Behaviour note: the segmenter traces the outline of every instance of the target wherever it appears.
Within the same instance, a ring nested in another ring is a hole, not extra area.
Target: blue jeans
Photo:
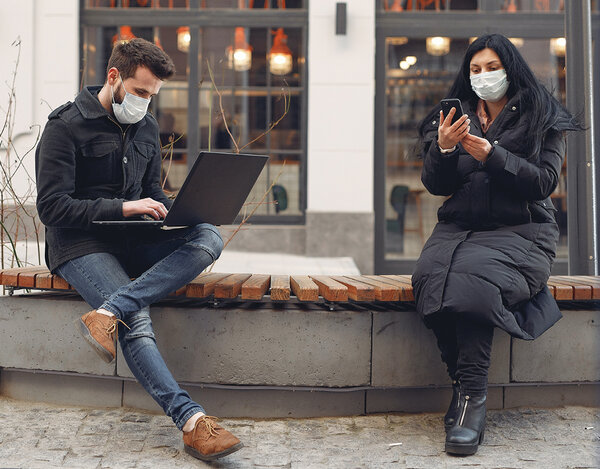
[[[95,309],[104,308],[126,323],[131,329],[119,325],[119,341],[123,355],[131,371],[144,388],[173,420],[180,430],[188,419],[197,412],[204,412],[203,408],[192,400],[187,392],[181,389],[168,369],[157,347],[149,313],[149,305],[163,298],[190,282],[219,256],[223,247],[223,242],[217,229],[208,223],[187,228],[167,231],[148,231],[130,239],[127,243],[126,255],[118,256],[108,253],[93,253],[65,262],[55,269],[58,274],[73,286],[89,305]],[[130,277],[137,277],[133,282]]]

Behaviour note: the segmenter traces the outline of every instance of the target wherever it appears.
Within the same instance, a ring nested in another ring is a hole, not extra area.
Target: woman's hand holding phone
[[[466,114],[462,115],[453,125],[452,122],[453,117],[456,112],[456,108],[454,106],[445,117],[443,111],[440,111],[440,116],[438,130],[438,144],[439,148],[446,149],[452,148],[462,141],[468,133],[470,129],[470,120]]]
[[[467,134],[461,141],[463,148],[477,160],[481,162],[485,162],[489,154],[492,149],[492,145],[490,144],[488,140],[469,134]]]

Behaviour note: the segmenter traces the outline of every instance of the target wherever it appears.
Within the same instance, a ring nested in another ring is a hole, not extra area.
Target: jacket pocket
[[[148,143],[138,142],[134,142],[131,158],[130,172],[131,171],[129,180],[135,185],[141,184],[142,179],[146,172],[147,167],[153,155],[154,149],[154,145]]]
[[[120,159],[120,142],[113,140],[105,141],[94,141],[84,144],[80,149],[80,157],[77,162],[76,169],[76,186],[79,191],[87,191],[88,189],[101,187],[117,183],[117,174],[115,170]]]

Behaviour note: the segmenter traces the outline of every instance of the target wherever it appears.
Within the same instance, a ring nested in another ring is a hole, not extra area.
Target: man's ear
[[[107,84],[112,87],[113,86],[117,83],[119,75],[119,70],[115,67],[111,67],[108,72],[107,75]]]

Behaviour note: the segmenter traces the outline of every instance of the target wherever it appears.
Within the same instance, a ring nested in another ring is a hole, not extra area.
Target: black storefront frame
[[[199,122],[199,88],[190,84],[199,82],[199,27],[231,27],[242,26],[248,28],[297,28],[302,30],[302,48],[305,60],[301,70],[301,86],[297,88],[303,93],[300,105],[301,118],[300,122],[301,142],[299,192],[299,208],[302,215],[253,215],[252,224],[295,225],[305,223],[307,199],[306,191],[307,183],[307,149],[308,63],[306,59],[308,51],[308,8],[309,0],[304,0],[304,9],[247,9],[243,10],[225,9],[200,9],[200,0],[190,0],[190,8],[157,9],[125,8],[86,8],[86,0],[80,0],[80,70],[83,70],[83,28],[88,27],[118,27],[125,24],[136,27],[190,26],[191,39],[188,54],[197,60],[188,60],[189,73],[188,78],[188,122]],[[188,138],[187,151],[189,156],[195,155],[200,147],[200,132],[196,125],[188,125]],[[191,156],[188,160],[188,169],[195,159]]]
[[[510,37],[521,37],[525,39],[543,39],[565,36],[565,16],[563,12],[545,13],[533,13],[527,12],[511,14],[483,9],[479,11],[403,12],[383,12],[376,1],[376,38],[375,77],[376,83],[375,104],[374,165],[374,204],[375,220],[374,235],[375,243],[374,250],[375,254],[374,265],[376,274],[411,274],[417,259],[385,260],[385,174],[386,103],[385,99],[386,81],[386,38],[400,36],[421,39],[431,36],[444,36],[452,38],[461,38],[477,36],[489,33],[500,33]],[[568,236],[569,252],[573,250],[571,246],[575,242],[578,248],[587,245],[589,236],[598,236],[598,233],[580,233],[569,230]],[[556,275],[569,273],[569,263],[567,258],[556,259],[552,273]],[[592,13],[592,38],[598,38],[600,29],[600,14]],[[597,46],[594,51],[593,67],[595,76],[598,76],[600,51]],[[575,172],[578,162],[575,158],[567,159],[567,173]],[[600,93],[596,93],[594,101],[596,123],[600,117],[599,105]],[[568,199],[568,213],[575,213],[577,209],[575,196]],[[600,154],[600,136],[596,131],[595,155]],[[579,57],[575,57],[572,63],[577,70],[582,69]],[[581,139],[585,138],[582,133],[573,134],[570,138]],[[595,156],[596,174],[600,173],[597,155]],[[597,265],[600,252],[595,256]],[[485,5],[485,0],[480,0],[481,5]],[[595,182],[597,187],[599,182],[597,177]]]

